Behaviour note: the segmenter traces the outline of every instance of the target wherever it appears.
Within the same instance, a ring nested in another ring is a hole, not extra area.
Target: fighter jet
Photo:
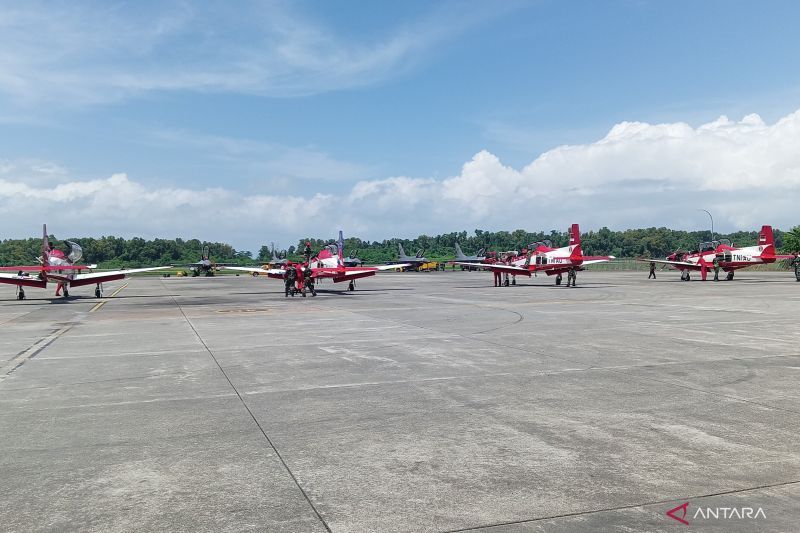
[[[410,267],[411,263],[406,263],[370,266],[349,267],[345,266],[343,249],[344,243],[343,234],[340,230],[338,242],[327,246],[309,259],[307,267],[311,270],[311,275],[314,281],[325,278],[332,279],[334,283],[349,282],[348,291],[355,291],[355,279],[372,276],[381,271],[394,270]],[[226,266],[225,269],[248,272],[255,275],[265,275],[270,278],[286,280],[287,269],[295,266],[288,264],[281,268],[268,268],[270,269],[248,267]]]
[[[529,245],[527,253],[513,256],[504,262],[500,261],[486,264],[462,263],[466,265],[477,267],[495,272],[506,273],[513,275],[522,275],[530,277],[534,273],[543,272],[550,276],[555,276],[555,285],[560,285],[562,281],[562,275],[570,271],[576,272],[582,270],[586,265],[614,260],[614,256],[584,256],[581,248],[579,224],[572,224],[569,233],[569,246],[554,249],[549,241],[538,242]],[[463,264],[458,261],[454,264]]]
[[[26,298],[25,287],[46,288],[48,283],[57,283],[56,297],[63,288],[63,294],[65,298],[69,297],[69,288],[87,285],[96,284],[95,297],[102,297],[102,282],[124,279],[129,274],[173,268],[168,266],[100,272],[82,273],[94,269],[97,265],[81,265],[77,264],[82,257],[82,249],[76,242],[66,241],[70,248],[68,255],[54,247],[49,241],[46,226],[44,224],[41,254],[39,265],[12,266],[0,267],[0,271],[16,271],[15,275],[0,272],[0,283],[10,284],[18,286],[17,297],[20,301]]]
[[[214,276],[214,273],[224,264],[219,264],[210,259],[210,248],[206,244],[201,251],[201,259],[197,262],[179,266],[187,268],[191,271],[193,277],[197,277],[203,274],[207,277]]]
[[[733,246],[729,240],[723,239],[700,243],[696,250],[688,252],[676,251],[664,260],[640,258],[639,261],[662,264],[681,271],[681,281],[690,281],[690,271],[699,271],[703,282],[707,279],[708,272],[714,270],[715,264],[722,270],[727,273],[726,280],[734,280],[734,272],[739,269],[761,264],[769,264],[781,260],[793,259],[794,255],[776,255],[773,228],[769,225],[763,225],[759,234],[758,244],[754,246],[738,248]]]
[[[484,249],[482,248],[474,255],[465,255],[462,250],[459,244],[455,242],[455,255],[454,262],[460,263],[461,270],[471,270],[474,268],[468,265],[468,263],[485,263],[487,258],[484,253]]]
[[[359,267],[363,265],[363,261],[359,258],[358,259],[357,254],[358,250],[354,250],[349,256],[343,258],[344,266],[349,267]]]
[[[269,262],[270,267],[282,267],[287,263],[287,259],[284,254],[280,254],[276,252],[274,243],[271,243],[271,258]]]
[[[419,250],[415,256],[407,256],[404,250],[402,244],[398,243],[398,258],[397,263],[407,264],[405,268],[418,271],[421,266],[429,261],[423,255],[424,250]]]

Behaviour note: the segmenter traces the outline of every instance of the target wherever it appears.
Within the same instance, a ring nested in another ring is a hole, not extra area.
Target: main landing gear
[[[726,277],[727,282],[728,281],[732,281],[734,278],[734,271],[729,271]]]
[[[681,273],[681,280],[684,281],[690,281],[690,274],[688,270],[683,270]]]
[[[555,284],[558,286],[560,286],[562,282],[562,273],[561,275],[560,273],[556,275],[555,280]]]
[[[102,288],[100,284],[97,284],[94,294],[96,298],[98,298],[102,297]]]
[[[20,300],[24,300],[26,297],[25,292],[22,286],[18,286],[17,295],[17,299]]]
[[[351,280],[349,283],[348,287],[348,291],[354,291],[355,289],[355,280]]]

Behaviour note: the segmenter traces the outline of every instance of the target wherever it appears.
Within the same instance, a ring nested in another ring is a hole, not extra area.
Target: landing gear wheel
[[[67,287],[65,286],[63,290],[63,296],[64,298],[68,298],[69,297],[69,293]]]
[[[516,284],[516,279],[512,279],[511,284],[511,285],[515,286]]]
[[[355,289],[355,285],[354,281],[350,281],[348,288],[348,291],[354,291]]]
[[[20,286],[18,291],[17,298],[19,300],[24,300],[26,296],[23,288]]]
[[[95,294],[94,292],[96,298],[100,298],[102,296],[102,292],[100,286],[98,285],[95,290]]]
[[[509,280],[506,279],[505,281],[504,279],[503,286],[508,287],[509,285]]]
[[[730,281],[734,279],[734,271],[729,271],[726,277],[727,282],[728,281]]]
[[[557,286],[561,285],[562,281],[562,276],[561,274],[557,274],[555,279],[555,283]]]

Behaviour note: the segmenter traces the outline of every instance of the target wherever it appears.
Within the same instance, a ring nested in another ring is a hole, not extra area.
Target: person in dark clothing
[[[569,287],[571,281],[572,287],[575,287],[577,274],[574,268],[570,268],[568,272],[567,285],[565,286]]]
[[[796,278],[796,281],[800,282],[800,252],[795,252],[794,257],[794,258],[791,263],[792,267],[793,266]]]
[[[304,248],[303,254],[305,258],[305,262],[308,263],[310,260],[313,254],[311,243],[307,241]]]
[[[312,271],[310,267],[306,264],[303,271],[305,283],[306,286],[313,296],[316,296],[315,285],[315,281],[312,275]]]
[[[291,262],[287,262],[285,269],[285,297],[288,297],[290,294],[294,296],[295,287],[295,283],[297,278],[297,273],[295,267]]]
[[[649,265],[649,274],[648,279],[656,279],[656,272],[655,274],[656,267],[656,263],[651,261]]]
[[[719,259],[715,258],[713,262],[714,274],[714,281],[719,281],[719,272],[720,270]]]

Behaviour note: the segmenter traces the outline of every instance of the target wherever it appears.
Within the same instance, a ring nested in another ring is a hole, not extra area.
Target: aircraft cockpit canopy
[[[549,248],[552,248],[552,243],[550,240],[546,239],[545,240],[532,243],[528,246],[529,251],[530,250],[534,250],[541,246]]]
[[[67,257],[70,263],[77,263],[82,257],[82,249],[77,243],[70,241],[66,241],[70,249],[69,253]]]
[[[728,239],[721,239],[705,242],[700,243],[698,247],[698,252],[703,252],[714,251],[721,245],[731,246],[731,241]]]

